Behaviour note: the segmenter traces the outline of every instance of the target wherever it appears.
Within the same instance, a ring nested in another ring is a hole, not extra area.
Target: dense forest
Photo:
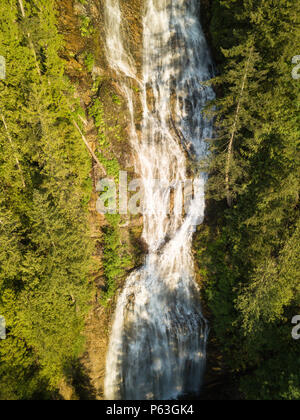
[[[209,163],[210,167],[209,194],[210,202],[208,210],[209,226],[202,226],[196,245],[199,262],[205,278],[204,294],[213,315],[213,330],[220,345],[228,367],[239,379],[244,397],[251,399],[300,399],[299,359],[300,353],[299,343],[291,338],[292,318],[300,312],[300,274],[299,256],[300,246],[299,191],[300,83],[292,77],[292,58],[299,52],[300,40],[299,22],[300,6],[298,1],[247,0],[217,1],[212,2],[210,28],[211,40],[219,72],[213,83],[218,93],[218,98],[214,104],[216,125],[216,138],[211,142],[212,158]]]
[[[292,77],[293,57],[300,54],[300,3],[296,0],[213,0],[202,2],[205,16],[201,15],[216,66],[217,76],[209,82],[214,88],[218,98],[207,106],[207,114],[213,116],[215,123],[214,139],[207,139],[211,153],[205,165],[209,174],[205,223],[198,227],[194,240],[194,252],[202,285],[202,295],[211,326],[211,335],[224,364],[224,369],[234,381],[240,399],[300,399],[300,342],[292,339],[292,318],[300,312],[300,235],[299,196],[300,80]],[[130,254],[121,238],[119,215],[108,215],[102,233],[102,275],[106,284],[99,297],[91,280],[94,248],[89,225],[89,205],[92,195],[92,160],[100,165],[108,175],[115,177],[121,167],[115,157],[95,156],[84,140],[84,116],[93,119],[100,146],[109,150],[109,137],[103,137],[104,114],[111,111],[97,86],[94,101],[88,110],[82,110],[75,80],[67,77],[63,55],[66,42],[59,30],[58,0],[2,0],[0,6],[0,55],[6,60],[6,79],[0,81],[0,315],[6,319],[7,338],[0,341],[0,399],[60,399],[60,384],[67,378],[85,349],[84,329],[87,316],[94,300],[108,313],[113,309],[107,300],[118,290],[116,281],[136,264],[144,250],[136,243]],[[78,24],[83,38],[93,37],[92,21],[84,15]],[[91,72],[94,64],[93,53],[84,57],[84,72]],[[122,100],[112,91],[109,101],[118,110]],[[89,2],[82,0],[73,2],[83,5]]]
[[[1,118],[0,146],[1,150],[1,173],[0,196],[1,215],[0,234],[1,238],[0,257],[1,264],[0,277],[0,314],[5,317],[7,329],[7,339],[0,342],[0,395],[2,399],[48,398],[81,350],[83,343],[81,333],[90,293],[88,278],[91,254],[86,213],[90,192],[89,172],[90,168],[88,153],[73,124],[79,112],[72,87],[64,75],[64,65],[57,52],[62,48],[62,40],[56,28],[55,5],[53,1],[7,1],[0,2],[0,54],[5,57],[8,77],[0,84]]]

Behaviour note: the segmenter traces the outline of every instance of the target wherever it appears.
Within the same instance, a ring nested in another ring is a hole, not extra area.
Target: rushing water
[[[191,249],[194,227],[203,221],[205,205],[204,194],[205,174],[196,175],[194,197],[190,202],[184,215],[175,209],[181,205],[180,194],[173,193],[174,211],[170,214],[170,183],[174,188],[187,180],[187,151],[196,159],[201,159],[208,153],[204,139],[212,136],[212,123],[203,117],[203,106],[214,97],[213,89],[201,83],[212,77],[212,65],[207,44],[199,22],[198,0],[144,0],[143,25],[143,65],[140,79],[136,76],[135,65],[129,53],[125,51],[125,42],[122,38],[122,16],[118,0],[106,0],[106,19],[107,57],[111,67],[119,75],[120,87],[127,100],[131,118],[131,141],[137,157],[136,167],[142,179],[144,192],[144,226],[143,237],[149,249],[144,266],[130,275],[118,299],[107,358],[105,385],[105,395],[107,399],[167,399],[176,398],[182,394],[199,392],[205,365],[205,354],[208,326],[201,312],[198,288],[195,281],[193,261]],[[143,115],[141,135],[135,131],[133,94],[130,84],[132,79],[139,84]],[[155,187],[154,179],[160,179],[160,188]]]

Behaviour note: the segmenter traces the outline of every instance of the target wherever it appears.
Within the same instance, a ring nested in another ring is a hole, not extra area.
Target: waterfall
[[[134,61],[125,47],[122,25],[122,16],[118,0],[106,0],[106,18],[107,58],[111,67],[118,75],[121,88],[127,100],[131,118],[131,142],[136,154],[136,166],[142,180],[144,193],[144,223],[143,238],[148,246],[148,253],[143,267],[132,273],[127,280],[123,290],[118,298],[107,357],[105,384],[105,398],[110,399],[172,399],[186,393],[198,393],[201,386],[205,364],[208,329],[207,323],[201,312],[198,287],[195,280],[192,252],[192,239],[195,226],[203,221],[205,206],[204,190],[206,178],[202,172],[194,176],[194,196],[188,203],[185,213],[175,211],[181,202],[177,187],[188,182],[187,155],[198,161],[207,155],[205,139],[212,136],[212,123],[203,114],[203,106],[214,97],[212,88],[201,83],[213,77],[213,68],[207,44],[199,20],[199,0],[144,0],[143,23],[143,59],[142,74],[140,78],[136,75]],[[140,98],[143,109],[143,119],[140,136],[135,129],[133,95],[130,85],[133,79],[140,86]],[[169,211],[172,192],[171,184],[174,188],[174,212]],[[158,189],[153,180],[160,180]]]

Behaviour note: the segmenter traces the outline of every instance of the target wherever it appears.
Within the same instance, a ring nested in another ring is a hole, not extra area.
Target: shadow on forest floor
[[[84,400],[96,400],[96,391],[91,383],[88,373],[86,369],[79,360],[72,360],[65,368],[65,372],[67,383],[73,388],[74,392],[75,399]]]

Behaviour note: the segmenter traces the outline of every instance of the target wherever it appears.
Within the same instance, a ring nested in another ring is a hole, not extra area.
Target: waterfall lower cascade
[[[200,160],[207,155],[206,138],[212,137],[212,123],[203,114],[204,105],[215,96],[212,88],[202,83],[213,76],[213,68],[208,47],[199,20],[199,0],[144,0],[143,23],[143,57],[142,76],[138,78],[133,59],[126,50],[122,32],[122,15],[118,0],[106,0],[106,16],[107,58],[112,69],[117,73],[131,116],[131,142],[137,157],[136,166],[142,180],[144,193],[144,225],[143,238],[149,247],[144,266],[130,275],[118,299],[107,357],[105,384],[105,398],[110,399],[175,399],[181,395],[199,392],[204,373],[208,330],[207,322],[202,315],[198,288],[195,279],[192,251],[192,239],[195,226],[203,221],[205,207],[204,190],[206,178],[202,173],[195,176],[193,197],[184,213],[177,211],[170,212],[170,185],[181,185],[188,179],[187,168],[187,154],[191,153],[194,160]],[[129,82],[133,80],[138,83],[143,113],[141,133],[137,134],[134,123],[133,93]],[[155,188],[153,180],[160,180],[160,184],[168,187]]]

